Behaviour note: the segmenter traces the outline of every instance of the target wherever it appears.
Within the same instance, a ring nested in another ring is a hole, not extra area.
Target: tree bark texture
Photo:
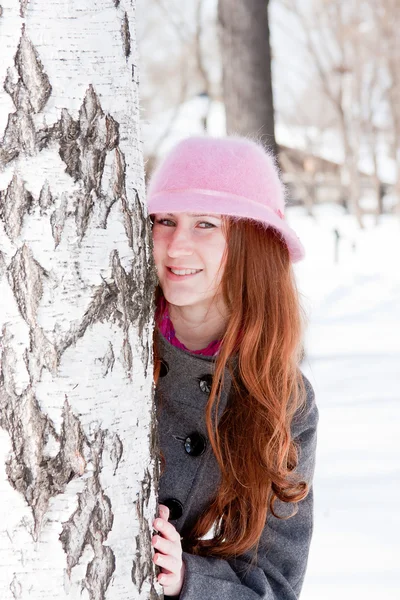
[[[226,115],[227,132],[259,138],[276,154],[276,144],[274,130],[274,112],[271,67],[271,55],[268,10],[268,0],[219,0],[218,15],[220,30],[220,41],[223,66],[223,92]]]
[[[0,596],[2,600],[88,599],[158,599],[161,589],[155,581],[150,542],[156,504],[157,464],[154,458],[154,408],[152,402],[152,342],[154,273],[144,202],[144,175],[140,142],[134,6],[131,0],[2,0],[0,14],[0,404],[0,502],[2,518],[0,528]]]

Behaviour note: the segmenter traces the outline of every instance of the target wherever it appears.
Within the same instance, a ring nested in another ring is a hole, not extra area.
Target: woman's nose
[[[191,241],[189,232],[185,232],[183,229],[176,228],[173,234],[170,239],[167,249],[168,255],[173,258],[180,256],[190,256],[193,252],[193,245]]]

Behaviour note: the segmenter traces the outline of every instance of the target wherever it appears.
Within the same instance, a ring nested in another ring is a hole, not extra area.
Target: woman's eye
[[[201,228],[214,228],[215,226],[215,225],[209,222],[200,222],[199,225]]]
[[[163,225],[170,226],[171,224],[174,225],[174,222],[168,219],[159,218],[161,219],[156,219],[156,223],[158,223]]]

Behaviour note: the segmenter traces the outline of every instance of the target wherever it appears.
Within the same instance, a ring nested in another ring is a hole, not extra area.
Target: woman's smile
[[[167,276],[170,280],[174,281],[178,281],[185,280],[194,276],[202,272],[202,269],[179,268],[171,267],[166,267],[167,271]]]

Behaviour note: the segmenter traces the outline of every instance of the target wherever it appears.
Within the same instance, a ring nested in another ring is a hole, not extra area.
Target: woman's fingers
[[[156,553],[154,557],[154,562],[164,570],[170,574],[174,574],[176,576],[179,572],[181,565],[181,561],[177,557],[173,556]]]
[[[163,572],[159,574],[157,578],[158,582],[164,586],[164,592],[165,594],[165,589],[169,587],[174,585],[176,581],[176,576],[175,574],[171,574],[164,572]]]
[[[161,533],[162,536],[170,541],[175,543],[180,542],[180,536],[174,526],[170,523],[161,518],[157,518],[154,522],[153,526],[157,531]]]
[[[181,556],[182,552],[180,545],[174,543],[160,536],[156,535],[152,539],[152,543],[153,547],[161,553],[174,556],[179,557]]]
[[[154,563],[160,567],[161,571],[157,578],[159,582],[164,588],[164,593],[169,596],[178,596],[182,588],[184,578],[185,568],[182,558],[182,552],[181,539],[180,535],[172,524],[168,522],[169,514],[169,509],[164,505],[159,505],[159,516],[153,523],[154,529],[159,532],[159,535],[154,535],[152,539],[152,545],[157,551],[153,557]]]
[[[159,507],[159,511],[160,515],[164,520],[168,521],[170,512],[168,507],[164,505],[160,504]]]

